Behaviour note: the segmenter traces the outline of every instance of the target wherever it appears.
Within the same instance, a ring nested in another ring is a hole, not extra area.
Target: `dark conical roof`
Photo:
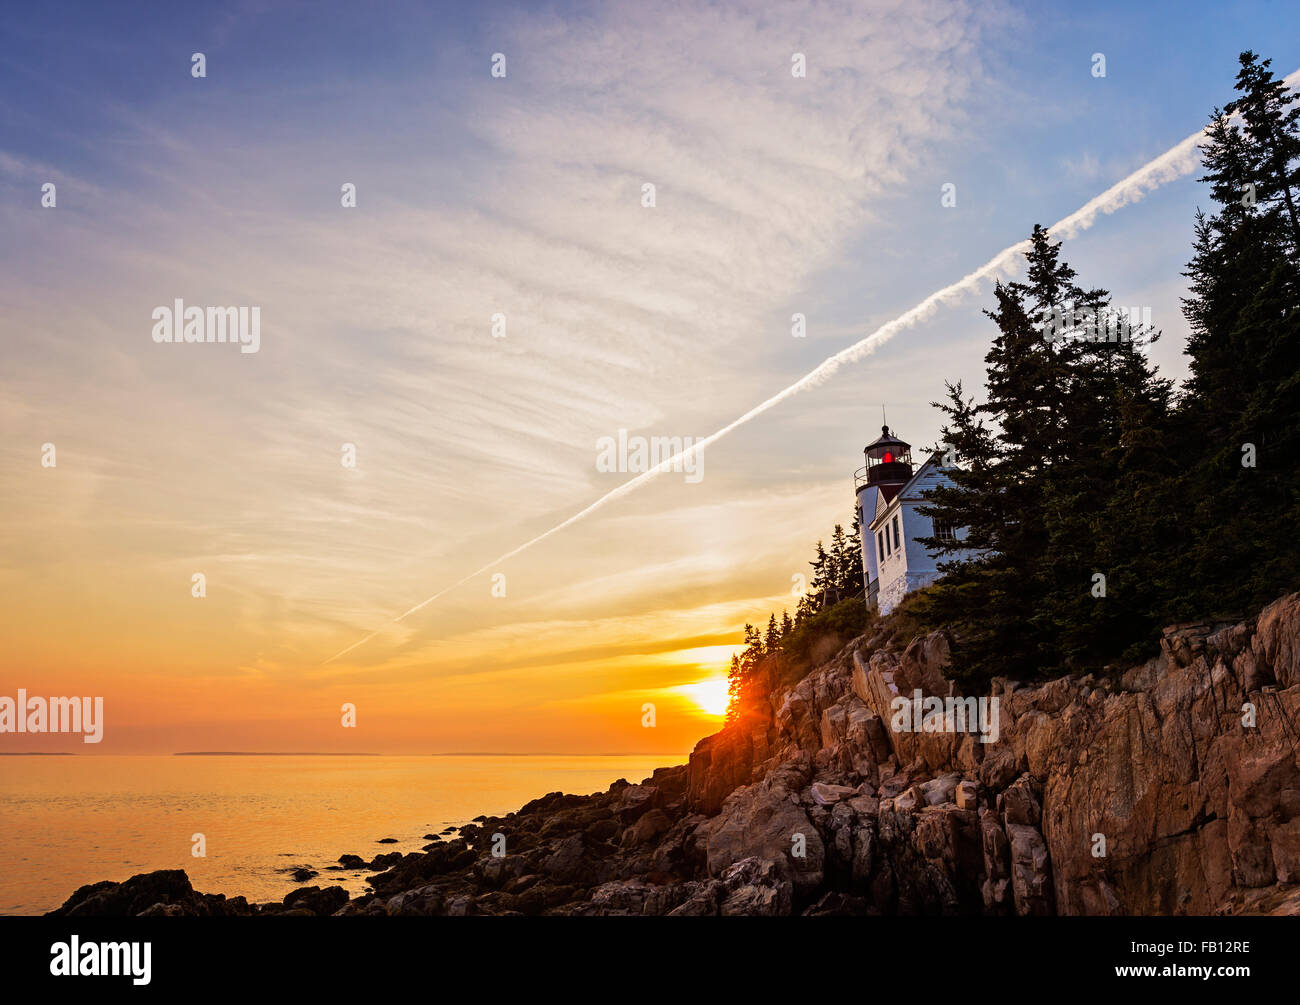
[[[882,435],[865,448],[865,453],[868,458],[877,460],[883,458],[887,453],[896,457],[906,454],[910,451],[910,445],[894,436],[886,424],[882,428]]]

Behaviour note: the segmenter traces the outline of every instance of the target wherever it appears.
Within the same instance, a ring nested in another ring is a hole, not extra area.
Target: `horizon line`
[[[72,751],[0,751],[0,756],[137,756],[153,757],[182,756],[294,756],[425,757],[681,757],[681,752],[610,752],[582,753],[555,751],[510,752],[506,751],[446,751],[403,753],[369,752],[289,751],[194,751],[111,753]]]

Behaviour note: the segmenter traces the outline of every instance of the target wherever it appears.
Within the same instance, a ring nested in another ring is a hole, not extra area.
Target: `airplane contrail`
[[[924,298],[920,303],[819,364],[813,370],[707,437],[618,486],[557,525],[501,555],[393,618],[390,622],[327,659],[322,665],[333,662],[368,642],[386,628],[400,622],[470,580],[490,570],[637,489],[677,465],[680,471],[690,457],[794,395],[824,383],[844,365],[861,361],[900,332],[935,313],[939,307],[979,288],[980,282],[1000,274],[1011,274],[1015,260],[1031,246],[1028,238],[1006,248],[975,271]],[[1054,236],[1069,239],[1092,226],[1099,214],[1108,214],[1140,200],[1160,186],[1194,171],[1200,162],[1198,146],[1207,136],[1206,128],[1192,134],[1047,229]],[[1293,91],[1300,82],[1300,68],[1284,79],[1284,84]]]

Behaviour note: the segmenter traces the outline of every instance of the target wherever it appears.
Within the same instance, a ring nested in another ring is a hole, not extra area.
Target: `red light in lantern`
[[[883,458],[883,463],[891,463],[894,459],[892,453],[887,451]]]

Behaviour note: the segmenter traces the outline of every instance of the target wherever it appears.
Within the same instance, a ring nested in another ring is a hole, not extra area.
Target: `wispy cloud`
[[[200,125],[174,94],[157,110],[113,106],[118,132],[103,154],[140,184],[88,202],[75,239],[87,269],[70,284],[71,311],[50,317],[42,292],[6,291],[35,320],[11,379],[51,379],[59,397],[83,402],[70,431],[97,455],[123,455],[123,443],[151,442],[158,469],[186,472],[145,490],[143,482],[100,500],[101,512],[130,505],[187,516],[199,553],[259,555],[226,571],[252,592],[292,596],[285,616],[363,624],[429,574],[463,565],[486,527],[520,527],[594,491],[594,439],[624,427],[691,436],[691,424],[744,386],[718,388],[717,373],[735,372],[776,310],[870,223],[873,197],[896,183],[952,131],[980,74],[977,47],[989,15],[964,5],[929,3],[734,6],[695,9],[635,4],[603,6],[580,18],[515,13],[484,33],[509,57],[509,77],[493,81],[485,54],[475,79],[446,81],[450,109],[420,106],[354,124],[366,157],[339,157],[329,147],[349,106],[310,107],[288,146],[248,119],[245,92],[206,99]],[[266,327],[262,353],[248,359],[149,343],[148,310],[179,295],[194,303],[260,303]],[[45,219],[8,211],[9,220],[42,257],[63,254]],[[94,343],[75,333],[89,313],[108,320],[113,335]],[[75,347],[55,377],[40,354],[60,339]],[[338,185],[358,183],[359,209],[338,208]],[[338,466],[340,444],[356,443],[360,460],[355,472]],[[436,184],[416,184],[412,158],[425,158]],[[493,313],[507,316],[507,338],[489,337]],[[792,53],[806,55],[807,78],[790,75]],[[106,386],[97,378],[110,358],[122,378]],[[641,207],[641,184],[656,185],[657,207]],[[394,128],[403,134],[401,155],[386,153]],[[159,560],[172,557],[175,541],[158,541]]]
[[[472,579],[504,563],[656,479],[754,419],[796,395],[824,384],[846,365],[860,362],[889,340],[932,315],[941,308],[981,289],[981,284],[1014,273],[1030,244],[1026,239],[1004,249],[979,268],[924,298],[920,303],[826,360],[795,382],[751,408],[736,419],[645,472],[629,479],[566,519],[499,556],[393,618],[391,624],[401,622]],[[1092,226],[1098,218],[1140,200],[1161,185],[1191,172],[1199,165],[1199,146],[1206,138],[1204,130],[1192,134],[1048,228],[1056,238],[1071,238]],[[378,629],[326,660],[336,661],[381,634]],[[1299,69],[1288,78],[1289,86],[1300,79]]]

